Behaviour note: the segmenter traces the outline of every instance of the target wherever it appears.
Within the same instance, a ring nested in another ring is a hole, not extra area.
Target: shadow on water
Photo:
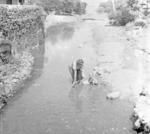
[[[57,24],[52,26],[47,29],[46,36],[48,40],[50,40],[53,45],[55,45],[59,40],[60,39],[64,41],[67,40],[71,39],[73,35],[75,30],[73,25],[72,24],[64,23],[60,23],[62,24]]]

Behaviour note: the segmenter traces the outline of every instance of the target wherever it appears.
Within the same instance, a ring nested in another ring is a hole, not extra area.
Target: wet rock
[[[141,125],[140,121],[141,120],[137,119],[134,124],[134,129],[139,129]]]
[[[102,70],[98,67],[94,67],[93,70],[93,74],[96,75],[101,75],[102,74]]]
[[[96,77],[101,75],[102,73],[101,74],[102,70],[98,67],[94,67],[91,74],[89,75],[88,82],[90,85],[98,85],[98,81]]]
[[[84,85],[88,85],[89,83],[89,81],[88,80],[84,80],[83,83]]]
[[[89,76],[89,77],[88,81],[90,85],[98,85],[98,80],[93,76]]]
[[[149,87],[150,89],[149,85],[148,87],[144,87],[140,93],[139,95],[142,96],[150,96],[150,94]]]
[[[120,92],[119,92],[115,91],[117,92],[112,92],[108,94],[107,94],[106,98],[111,100],[118,99],[120,96]]]
[[[135,119],[133,122],[134,127],[133,125],[133,127],[135,131],[139,133],[140,131],[143,134],[149,134],[150,132],[150,113],[149,115],[150,111],[150,98],[149,96],[145,96],[145,93],[144,96],[142,95],[139,96],[138,100],[135,105],[134,111],[134,115],[133,115]]]

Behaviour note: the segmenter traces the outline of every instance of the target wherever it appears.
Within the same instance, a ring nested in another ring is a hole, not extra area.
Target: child
[[[79,59],[75,61],[70,65],[72,66],[69,66],[69,71],[71,75],[72,79],[73,86],[75,86],[75,84],[78,84],[83,80],[84,76],[83,69],[84,61],[81,59]]]

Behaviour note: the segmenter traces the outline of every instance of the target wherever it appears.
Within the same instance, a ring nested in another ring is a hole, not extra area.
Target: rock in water
[[[98,80],[92,76],[90,76],[88,80],[89,84],[92,85],[98,85]]]
[[[84,80],[83,83],[84,85],[88,85],[89,84],[88,80]]]
[[[93,68],[93,74],[96,75],[101,75],[102,73],[102,69],[100,69],[100,68],[96,66],[96,67]]]
[[[119,92],[115,91],[117,92],[112,92],[108,94],[107,94],[106,98],[112,100],[116,99],[120,97],[120,92]]]
[[[81,44],[77,47],[80,48],[81,48],[85,45]]]

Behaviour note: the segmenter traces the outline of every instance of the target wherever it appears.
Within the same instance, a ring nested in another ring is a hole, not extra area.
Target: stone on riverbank
[[[88,80],[89,84],[92,85],[98,85],[98,81],[95,77],[91,76],[90,76]]]
[[[116,91],[117,92],[112,92],[107,94],[106,98],[111,100],[118,99],[120,96],[120,92]]]
[[[146,133],[150,133],[150,96],[139,96],[138,100],[135,105],[134,112],[134,119],[135,117],[134,125],[134,129],[137,131],[141,130],[143,134],[144,132],[144,134]]]

